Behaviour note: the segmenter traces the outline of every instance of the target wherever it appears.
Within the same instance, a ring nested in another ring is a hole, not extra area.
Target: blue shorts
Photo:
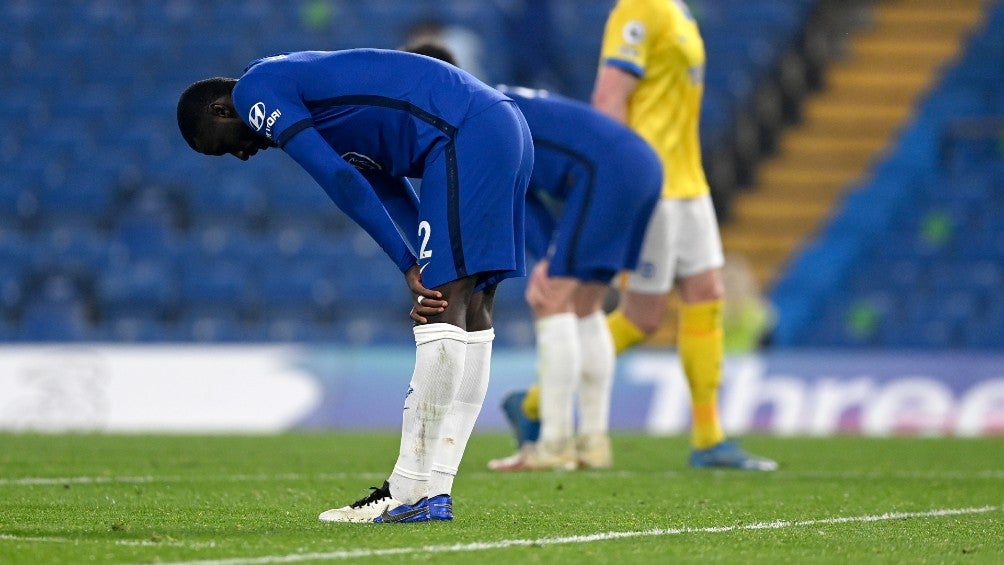
[[[541,216],[539,200],[531,193],[531,212],[527,239],[536,246],[548,240],[549,275],[575,278],[587,282],[609,282],[620,270],[632,270],[637,264],[647,225],[660,196],[663,177],[661,165],[656,154],[639,138],[625,136],[624,140],[615,147],[605,147],[592,158],[583,155],[574,166],[577,173],[570,176],[575,182],[568,190],[561,211],[548,223]],[[538,231],[551,228],[550,237],[543,237]],[[543,250],[530,248],[531,255],[541,256]],[[537,151],[548,150],[538,145]]]
[[[430,289],[472,275],[478,276],[475,290],[481,290],[506,278],[526,275],[525,260],[524,211],[526,190],[533,167],[533,146],[529,130],[522,115],[513,102],[503,101],[467,118],[457,129],[441,153],[426,165],[421,184],[418,239],[415,245],[424,285]]]

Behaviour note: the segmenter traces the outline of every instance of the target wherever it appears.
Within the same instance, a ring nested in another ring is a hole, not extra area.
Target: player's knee
[[[448,323],[463,328],[469,325],[470,314],[474,300],[472,295],[475,282],[474,277],[466,277],[461,279],[454,280],[434,288],[441,292],[448,305],[442,313],[426,316],[430,323]]]
[[[473,294],[468,305],[467,312],[467,325],[468,331],[480,331],[489,329],[493,327],[493,310],[496,285],[493,285]]]
[[[689,303],[693,303],[706,302],[720,299],[724,297],[724,283],[719,269],[712,269],[701,273],[687,277],[681,278],[678,284],[680,295],[684,302]]]
[[[661,324],[662,316],[655,317],[647,316],[638,316],[633,318],[629,315],[628,317],[646,336],[650,336],[658,330]]]
[[[527,301],[535,317],[539,318],[563,313],[572,311],[566,306],[546,301]]]
[[[573,306],[569,297],[559,294],[544,292],[539,288],[532,284],[527,290],[525,297],[535,317],[541,317],[573,311]]]
[[[650,304],[647,308],[638,306],[632,307],[626,304],[622,304],[622,310],[626,318],[648,337],[654,334],[660,327],[665,316],[666,308],[664,302]]]

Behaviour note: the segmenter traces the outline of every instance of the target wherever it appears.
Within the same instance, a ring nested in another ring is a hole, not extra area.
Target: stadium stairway
[[[849,184],[861,176],[876,156],[882,152],[910,114],[918,97],[932,82],[939,68],[958,51],[961,39],[980,20],[982,0],[954,0],[948,10],[942,0],[888,0],[875,3],[868,12],[868,23],[852,35],[844,58],[831,64],[825,72],[825,88],[805,101],[801,122],[781,134],[777,153],[761,165],[752,189],[739,194],[733,204],[731,221],[721,227],[725,251],[747,257],[761,287],[769,288],[786,262],[826,218]]]

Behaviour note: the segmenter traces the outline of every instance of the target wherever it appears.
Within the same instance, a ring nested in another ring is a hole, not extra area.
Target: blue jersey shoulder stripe
[[[405,111],[411,114],[451,136],[455,134],[457,128],[445,120],[426,111],[408,102],[398,99],[375,95],[346,95],[318,100],[309,100],[304,102],[311,112],[321,109],[336,106],[376,106]]]
[[[280,148],[284,146],[287,141],[304,129],[313,125],[313,120],[309,118],[306,118],[296,122],[284,130],[280,136],[276,139],[276,143]]]

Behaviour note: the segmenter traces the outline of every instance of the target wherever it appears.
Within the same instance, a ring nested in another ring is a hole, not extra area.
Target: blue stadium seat
[[[203,312],[199,310],[190,310],[185,313],[177,323],[178,336],[185,341],[201,343],[232,343],[250,340],[257,334],[253,324],[241,320],[238,316],[220,311]]]
[[[264,272],[260,289],[259,297],[264,315],[271,320],[293,317],[311,321],[331,312],[340,296],[337,291],[337,284],[332,275],[329,265],[322,263],[305,262],[298,264],[294,264],[282,269],[269,269]],[[346,304],[352,304],[352,300],[343,298]]]
[[[98,329],[103,341],[127,343],[166,343],[184,341],[171,324],[166,323],[162,319],[133,314],[122,314],[104,322]]]
[[[38,276],[72,274],[93,284],[93,296],[84,291],[74,299],[91,315],[97,309],[101,327],[73,325],[75,305],[62,306],[62,333],[75,340],[74,327],[91,336],[118,341],[273,339],[283,341],[345,339],[363,342],[410,341],[406,316],[411,303],[402,277],[382,253],[291,160],[275,151],[246,163],[194,155],[178,134],[173,115],[179,92],[192,81],[206,76],[237,75],[253,57],[304,48],[397,47],[409,26],[428,17],[468,27],[482,36],[487,82],[509,82],[512,70],[504,10],[498,3],[445,0],[328,1],[331,13],[311,12],[311,3],[240,2],[173,0],[169,2],[16,2],[0,10],[0,25],[14,41],[0,41],[0,90],[5,98],[0,113],[6,131],[0,149],[0,257],[16,283],[17,307],[28,306],[31,320],[45,319],[47,308],[25,298]],[[726,142],[744,103],[759,79],[748,68],[769,69],[776,50],[753,33],[742,31],[743,43],[731,41],[723,26],[758,27],[773,34],[793,33],[811,0],[792,1],[783,11],[770,1],[693,1],[716,62],[709,73],[701,141],[707,146]],[[586,100],[592,88],[601,32],[611,1],[553,0],[554,42],[569,94]],[[332,292],[360,303],[363,318],[307,324],[288,314],[294,305],[316,304],[318,287],[326,305]],[[520,309],[510,319],[513,335],[525,335],[528,317],[520,282],[503,283],[499,303]],[[288,312],[268,310],[270,303]],[[165,317],[181,317],[174,326]]]
[[[88,341],[94,336],[84,314],[84,306],[78,303],[56,304],[44,302],[33,302],[25,305],[18,328],[17,337],[18,341],[33,342],[43,342]]]
[[[397,317],[375,315],[362,312],[334,322],[335,336],[338,342],[356,346],[385,345],[414,345],[414,334],[406,310],[402,313],[396,311]]]
[[[267,241],[261,234],[241,229],[236,229],[222,225],[215,225],[207,227],[196,227],[191,229],[187,237],[181,244],[180,254],[198,263],[219,262],[226,262],[253,265],[267,262],[269,258],[267,251]]]
[[[137,200],[120,212],[113,221],[112,235],[127,250],[131,257],[160,258],[174,257],[183,239],[176,228],[178,210],[168,199],[166,195],[154,190],[144,190],[137,196]]]
[[[337,207],[317,184],[308,177],[304,177],[300,183],[288,183],[272,182],[264,185],[264,197],[268,221],[277,229],[289,227],[343,227],[352,222]]]
[[[23,298],[23,280],[24,272],[17,266],[4,263],[0,263],[0,321],[6,321],[12,318],[18,310]]]
[[[289,343],[305,343],[328,344],[341,342],[345,334],[334,323],[308,320],[292,316],[270,318],[259,325],[258,341]]]
[[[19,334],[22,341],[48,342],[53,341],[86,341],[94,338],[93,326],[89,319],[89,309],[86,297],[73,279],[63,275],[54,275],[40,280],[38,294],[25,301],[21,309]]]
[[[111,272],[120,267],[126,260],[126,253],[124,249],[111,240],[103,233],[97,230],[71,225],[51,228],[47,233],[38,234],[35,239],[39,252],[33,259],[32,264],[36,269],[65,270],[93,276],[97,273]]]
[[[197,226],[225,226],[231,229],[243,229],[251,226],[262,218],[266,212],[268,203],[262,190],[254,179],[244,176],[235,176],[218,183],[211,182],[194,187],[188,193],[189,213]]]
[[[113,210],[114,201],[109,183],[102,179],[90,178],[73,181],[63,186],[46,187],[37,193],[38,205],[38,218],[42,225],[47,227],[66,226],[89,226],[95,229],[100,228],[110,220]]]
[[[23,269],[32,264],[40,254],[41,246],[36,244],[35,240],[27,238],[21,231],[9,230],[0,225],[0,255],[3,259],[2,263],[6,266],[13,268]]]
[[[257,288],[257,282],[252,275],[252,271],[249,265],[238,263],[224,263],[205,262],[201,263],[186,264],[180,273],[179,288],[179,299],[184,309],[197,309],[203,312],[230,312],[237,313],[253,307]]]
[[[177,307],[181,298],[179,284],[174,272],[173,262],[154,259],[146,259],[130,263],[124,267],[107,272],[99,281],[96,291],[96,296],[102,312],[106,319],[129,318],[163,319]]]
[[[20,338],[19,329],[18,325],[4,318],[0,318],[0,342],[6,343],[17,342]]]
[[[7,227],[20,227],[28,223],[37,214],[38,206],[38,197],[21,182],[9,174],[0,179],[0,224]]]
[[[856,245],[858,251],[841,258],[832,253],[804,254],[777,284],[774,293],[780,313],[778,342],[783,345],[842,346],[849,343],[835,331],[819,331],[812,312],[824,311],[828,323],[835,323],[834,304],[846,304],[850,297],[891,291],[895,297],[889,310],[878,309],[882,317],[873,346],[908,348],[999,348],[1004,345],[1004,309],[1000,300],[1004,254],[1004,204],[1004,156],[993,128],[980,145],[957,141],[974,132],[959,128],[983,121],[996,110],[1000,80],[1004,73],[1004,24],[986,24],[970,40],[963,55],[941,75],[941,82],[918,104],[918,115],[901,134],[898,145],[873,169],[872,176],[856,189],[814,247],[818,249],[832,248],[836,243]],[[819,270],[823,259],[857,273],[850,285]],[[997,8],[987,6],[996,18]]]

